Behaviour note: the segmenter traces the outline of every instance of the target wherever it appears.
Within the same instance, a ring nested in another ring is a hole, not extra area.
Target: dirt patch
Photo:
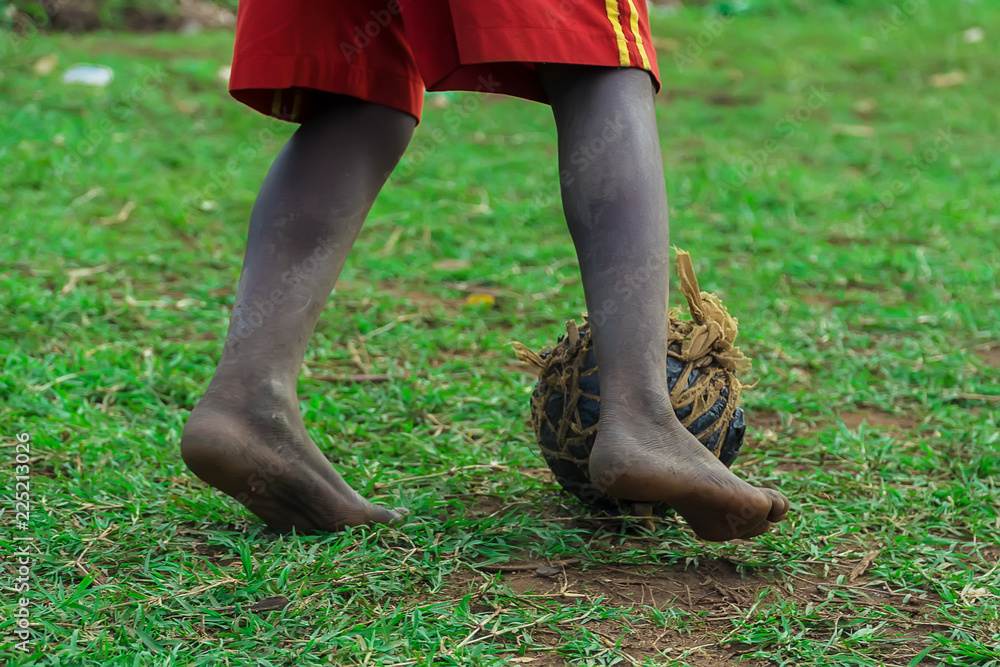
[[[746,412],[747,425],[762,435],[769,431],[776,433],[784,429],[782,423],[779,413],[774,411],[760,410]]]
[[[1000,547],[994,546],[989,546],[981,549],[981,555],[985,562],[990,563],[995,563],[1000,564]]]
[[[774,460],[772,466],[774,470],[789,474],[806,473],[810,478],[818,472],[822,472],[828,475],[849,474],[850,466],[843,461],[833,458],[822,451],[814,454],[800,454]],[[758,465],[759,461],[748,461],[743,464]]]
[[[1000,368],[1000,342],[992,342],[984,345],[978,346],[974,349],[975,355],[987,365],[994,368]]]
[[[871,245],[874,241],[871,239],[863,237],[854,237],[835,234],[827,237],[826,241],[831,244],[841,246],[867,245]]]
[[[838,234],[834,234],[827,237],[826,241],[834,245],[845,246],[851,246],[856,245],[865,246],[872,245],[877,242],[879,243],[890,242],[896,245],[908,245],[923,246],[928,244],[926,238],[916,238],[902,237],[898,236],[889,238],[880,237],[876,239]]]
[[[512,355],[506,350],[499,351],[495,350],[463,349],[440,349],[435,356],[427,361],[431,368],[437,369],[452,363],[474,363],[492,371],[521,374],[532,377],[537,377],[536,371],[526,365],[512,359]]]
[[[772,411],[746,410],[745,415],[748,428],[745,437],[740,460],[744,462],[750,454],[751,450],[759,448],[768,450],[778,443],[779,436],[784,430],[779,413]]]
[[[875,297],[882,306],[896,305],[906,303],[910,300],[909,296],[899,288],[868,285],[864,285],[852,282],[843,287],[832,288],[827,290],[814,292],[802,292],[795,295],[802,303],[830,309],[837,308],[846,308],[869,302]]]
[[[803,303],[831,308],[846,305],[843,300],[835,298],[828,294],[824,293],[807,293],[799,295],[799,298]]]
[[[377,287],[380,293],[392,298],[410,301],[415,305],[428,307],[441,306],[446,309],[459,310],[463,304],[463,300],[451,297],[444,297],[424,292],[410,284],[392,280],[378,281]]]
[[[579,633],[588,633],[604,646],[639,661],[660,656],[675,659],[683,655],[683,660],[692,665],[732,664],[749,648],[734,644],[720,645],[715,632],[725,632],[735,604],[750,604],[757,586],[774,585],[759,577],[745,580],[728,561],[708,561],[693,569],[653,567],[649,566],[581,565],[579,561],[571,560],[563,564],[555,562],[553,567],[543,561],[529,561],[486,567],[487,572],[458,572],[446,586],[451,594],[473,585],[481,585],[483,577],[498,577],[515,597],[542,601],[549,600],[567,605],[581,602],[595,604],[600,600],[604,606],[631,608],[639,612],[642,607],[673,610],[680,608],[693,614],[712,611],[700,624],[708,627],[703,630],[687,633],[661,626],[651,620],[641,620],[625,624],[609,620],[591,621],[578,626]],[[558,652],[566,638],[551,629],[537,628],[531,633],[537,642],[552,647],[552,653],[533,652],[522,663],[544,667],[569,665]],[[473,609],[482,612],[490,608],[473,605]],[[766,664],[758,661],[739,664],[760,665]]]
[[[894,303],[904,300],[896,295],[882,292],[873,287],[857,287],[840,290],[836,289],[827,292],[815,292],[799,294],[799,298],[803,303],[830,308],[851,306],[870,300],[873,294],[878,294],[881,301]]]
[[[204,556],[207,560],[220,567],[226,567],[240,560],[228,549],[204,543],[199,543],[194,546],[193,551],[194,555]]]
[[[752,648],[738,643],[720,643],[733,628],[733,622],[758,601],[797,604],[821,609],[833,590],[841,597],[851,597],[855,609],[876,608],[882,613],[891,605],[898,613],[890,620],[888,634],[912,638],[905,650],[892,646],[893,655],[885,655],[885,664],[905,664],[923,648],[926,625],[935,625],[925,617],[937,605],[937,600],[913,594],[910,598],[864,576],[871,561],[860,556],[835,568],[825,578],[791,574],[777,582],[773,572],[740,567],[727,559],[704,560],[693,567],[682,564],[650,566],[582,563],[574,559],[559,561],[530,560],[485,566],[455,573],[445,585],[446,594],[462,596],[474,590],[479,591],[472,602],[473,610],[480,613],[492,609],[481,596],[483,581],[494,577],[517,599],[539,603],[549,601],[563,605],[592,604],[629,609],[635,615],[641,615],[644,608],[667,611],[675,618],[680,610],[689,632],[681,632],[644,617],[629,623],[600,621],[579,625],[579,632],[589,631],[602,644],[639,661],[650,658],[682,659],[693,666],[732,664]],[[564,638],[551,629],[532,629],[534,640],[552,647],[553,653],[534,652],[520,663],[543,666],[561,666],[567,664],[557,652]],[[829,619],[817,617],[809,634],[820,638],[833,636],[839,616],[831,609]],[[739,664],[762,665],[767,663],[743,660]],[[837,583],[839,575],[847,575],[842,583]]]
[[[749,602],[757,591],[774,584],[758,576],[742,577],[730,561],[712,560],[690,569],[679,566],[672,568],[645,566],[622,567],[611,565],[582,566],[578,564],[563,565],[559,574],[547,576],[538,574],[533,562],[512,564],[511,571],[498,567],[506,585],[517,595],[544,596],[571,603],[574,598],[584,598],[590,603],[603,596],[607,605],[619,607],[630,607],[641,605],[657,608],[680,608],[688,610],[722,609],[732,604],[743,604]]]
[[[760,96],[752,95],[737,95],[721,92],[708,95],[705,99],[711,105],[731,107],[744,106],[754,106],[760,103],[761,99]]]
[[[619,664],[639,664],[642,660],[658,657],[662,660],[683,660],[683,664],[695,667],[716,667],[735,664],[747,667],[763,667],[768,662],[751,659],[741,659],[742,655],[750,651],[752,647],[736,644],[721,645],[701,633],[684,633],[636,625],[630,626],[624,633],[620,624],[609,620],[587,622],[581,629],[594,636],[616,656],[627,655],[631,660]],[[545,652],[535,650],[524,656],[507,656],[509,664],[528,665],[532,667],[570,667],[571,663],[566,661],[558,652],[566,640],[558,634],[547,630],[539,630],[534,633],[535,640],[552,648]]]
[[[386,298],[407,301],[417,306],[418,310],[429,310],[439,306],[451,312],[458,311],[467,304],[466,298],[440,295],[431,293],[423,290],[421,285],[398,280],[383,280],[377,282],[374,287],[378,291],[369,298],[375,299]],[[358,282],[341,280],[337,282],[336,289],[340,294],[359,291],[369,285]],[[455,286],[449,283],[446,287],[460,291],[471,291],[463,286]],[[490,293],[489,289],[484,288],[476,293]]]
[[[856,411],[838,413],[838,417],[842,420],[849,430],[855,430],[863,423],[870,427],[900,431],[913,430],[919,426],[920,422],[914,418],[903,415],[895,415],[876,410],[865,409]]]
[[[512,511],[519,505],[523,505],[528,503],[511,502],[505,497],[487,493],[473,493],[455,497],[461,500],[467,518],[474,520],[480,520],[491,517],[505,515]],[[441,520],[446,521],[451,517],[443,516]]]

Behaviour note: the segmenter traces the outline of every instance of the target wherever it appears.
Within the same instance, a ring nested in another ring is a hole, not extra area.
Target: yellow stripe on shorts
[[[606,11],[615,33],[619,51],[620,65],[623,67],[629,67],[631,63],[628,51],[628,44],[626,40],[621,22],[620,13],[618,7],[618,0],[606,0]]]
[[[630,8],[630,25],[631,31],[635,39],[641,59],[642,67],[647,70],[650,70],[650,65],[639,29],[638,19],[639,17],[633,0],[628,0]]]

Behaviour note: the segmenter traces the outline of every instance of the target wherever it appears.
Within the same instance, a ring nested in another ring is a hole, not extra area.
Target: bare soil
[[[872,409],[858,409],[860,410],[840,412],[838,416],[850,430],[856,430],[863,422],[871,427],[901,431],[911,430],[919,427],[920,422],[911,417],[903,415],[895,415]]]
[[[620,621],[588,622],[580,628],[595,634],[604,645],[614,647],[638,661],[659,656],[661,660],[682,657],[685,663],[696,666],[739,664],[752,666],[769,664],[744,657],[753,648],[738,642],[721,642],[734,628],[734,621],[758,600],[793,602],[805,609],[810,604],[818,611],[831,594],[851,595],[859,610],[865,607],[883,609],[890,604],[900,612],[891,622],[889,634],[899,636],[901,641],[882,656],[887,665],[907,664],[925,645],[923,638],[929,631],[943,629],[926,618],[935,606],[935,599],[915,595],[904,604],[904,595],[864,576],[876,554],[869,561],[862,555],[825,576],[788,575],[783,582],[774,580],[769,573],[749,571],[741,574],[735,563],[722,559],[705,560],[696,565],[650,566],[581,563],[575,560],[551,562],[532,560],[488,567],[488,572],[459,571],[446,585],[443,594],[461,596],[488,577],[499,576],[514,598],[524,597],[543,604],[547,600],[565,605],[596,602],[600,597],[604,606],[628,608],[635,614],[645,608],[686,612],[690,632],[681,632],[658,625],[651,618],[624,626]],[[518,663],[549,667],[568,665],[558,653],[559,635],[546,629],[532,629],[535,640],[552,645],[552,652],[536,652],[518,659]],[[840,620],[817,611],[812,614],[810,635],[830,638]],[[472,610],[483,612],[494,608],[474,600]],[[845,583],[837,584],[838,575],[846,575]]]
[[[769,431],[776,433],[780,432],[784,429],[779,413],[773,411],[761,410],[754,410],[746,412],[746,417],[749,427],[754,430],[759,434],[765,434]]]
[[[1000,368],[1000,342],[993,342],[975,348],[975,354],[981,359],[984,364],[994,368]]]

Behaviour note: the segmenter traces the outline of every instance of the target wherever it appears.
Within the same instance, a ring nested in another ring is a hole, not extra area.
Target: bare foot
[[[404,518],[400,512],[371,504],[348,486],[306,433],[297,404],[285,397],[290,393],[277,385],[269,386],[252,398],[240,383],[214,381],[187,421],[181,439],[182,456],[188,467],[202,480],[236,499],[274,530],[288,531],[294,528],[301,532],[335,531],[350,526],[397,522]]]
[[[602,421],[590,458],[590,475],[596,486],[603,491],[624,500],[656,502],[665,502],[681,515],[702,539],[716,541],[755,537],[767,531],[772,523],[783,520],[789,508],[789,501],[777,491],[754,487],[739,479],[680,424],[676,417],[671,415],[662,419],[625,425]]]

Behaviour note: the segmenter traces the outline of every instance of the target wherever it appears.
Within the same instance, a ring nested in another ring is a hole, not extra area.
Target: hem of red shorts
[[[229,83],[229,92],[234,99],[267,116],[275,117],[269,102],[265,104],[254,91],[297,89],[308,89],[349,96],[409,113],[419,122],[423,104],[424,85],[422,80],[389,70],[352,65],[332,67],[317,58],[303,55],[237,55],[234,60]],[[302,121],[281,117],[282,120]]]
[[[457,34],[459,65],[448,71],[424,72],[427,90],[461,90],[484,91],[483,67],[463,67],[468,65],[483,66],[491,64],[509,66],[519,64],[531,66],[536,63],[549,63],[612,67],[623,67],[617,39],[605,33],[582,33],[575,31],[541,27],[530,27],[514,29],[501,27],[497,28],[472,28]],[[524,76],[514,78],[510,81],[497,80],[484,92],[493,92],[547,103],[547,97],[533,74],[526,80]],[[655,51],[650,43],[645,43],[645,52],[649,61],[649,69],[636,64],[629,67],[649,71],[657,93],[661,87]],[[633,40],[629,44],[638,51],[639,47]]]

